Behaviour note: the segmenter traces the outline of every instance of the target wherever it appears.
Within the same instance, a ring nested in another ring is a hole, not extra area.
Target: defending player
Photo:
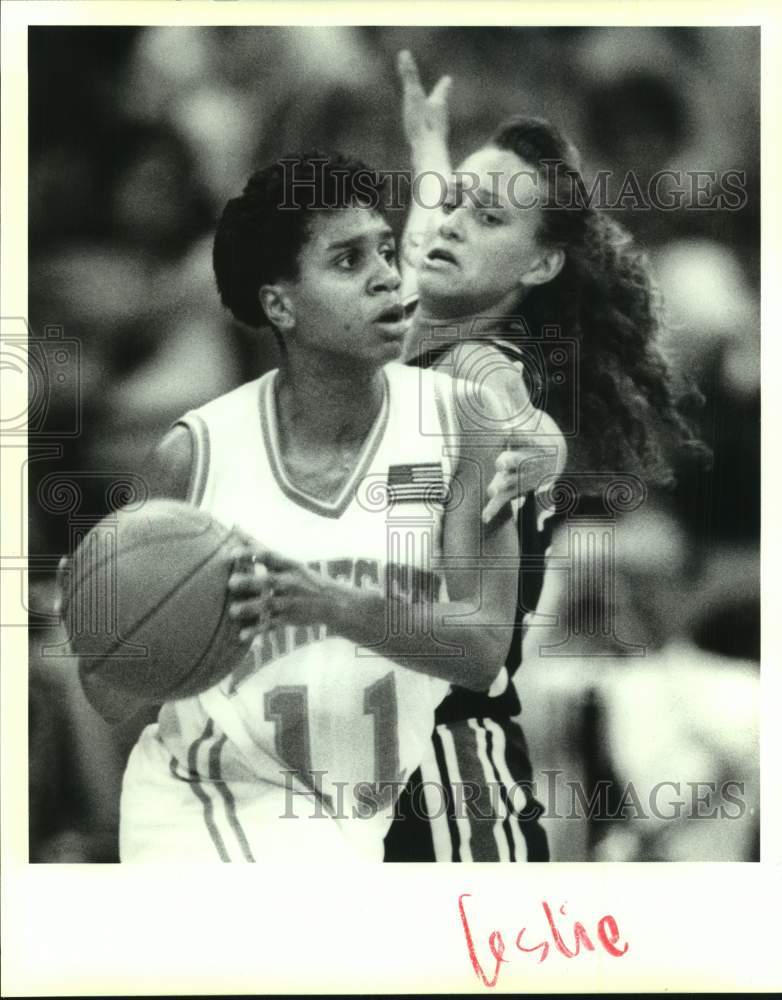
[[[410,53],[402,52],[398,61],[404,89],[404,122],[416,175],[428,171],[407,225],[403,251],[406,308],[414,318],[406,346],[407,363],[476,381],[499,396],[517,432],[518,451],[500,455],[488,517],[515,498],[521,557],[514,638],[505,668],[489,692],[454,689],[438,709],[432,747],[399,802],[400,815],[387,837],[386,860],[548,860],[547,840],[538,819],[541,809],[531,793],[532,768],[518,717],[521,707],[511,678],[520,665],[523,618],[538,605],[551,529],[550,512],[538,503],[537,486],[563,470],[567,452],[557,421],[579,427],[569,464],[578,470],[632,472],[658,481],[666,472],[656,431],[662,429],[678,442],[689,435],[673,404],[667,370],[654,345],[657,322],[646,265],[619,226],[577,200],[580,177],[573,148],[547,123],[537,119],[514,119],[460,166],[443,202],[438,179],[452,177],[446,139],[448,78],[443,78],[427,98]],[[454,790],[446,809],[422,816],[419,786],[437,782]],[[478,791],[471,806],[458,812],[454,802],[466,778]],[[421,207],[438,203],[443,203],[435,212]],[[556,333],[547,343],[545,329]],[[578,362],[578,385],[572,382]]]
[[[444,375],[421,373],[397,363],[405,331],[393,236],[380,210],[372,172],[356,162],[297,156],[256,173],[223,213],[214,244],[214,266],[222,301],[239,320],[255,328],[269,321],[282,344],[282,366],[185,416],[160,445],[150,477],[154,495],[190,500],[247,532],[247,547],[231,583],[249,651],[241,666],[201,695],[162,706],[158,722],[145,729],[128,762],[121,801],[120,850],[122,860],[315,860],[380,859],[393,804],[428,744],[436,706],[453,682],[479,691],[491,686],[508,648],[514,601],[504,576],[515,574],[516,539],[510,522],[481,523],[480,499],[493,472],[493,456],[456,427],[454,383]],[[483,571],[486,558],[501,567]],[[454,444],[444,455],[443,435]]]

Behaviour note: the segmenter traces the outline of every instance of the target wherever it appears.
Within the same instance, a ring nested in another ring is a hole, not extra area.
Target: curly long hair
[[[673,466],[688,454],[708,462],[708,450],[696,437],[685,412],[698,405],[699,393],[691,387],[675,389],[672,374],[657,344],[661,326],[661,305],[645,256],[622,226],[591,205],[581,176],[577,151],[552,125],[543,119],[517,117],[501,125],[490,144],[512,152],[536,170],[543,183],[541,242],[564,251],[566,261],[556,278],[529,291],[519,308],[531,334],[537,338],[544,327],[558,327],[563,337],[576,339],[579,367],[577,408],[578,430],[571,452],[571,466],[586,472],[623,471],[639,474],[652,484],[673,485]],[[571,418],[572,400],[552,378],[548,379],[546,408],[554,419]]]

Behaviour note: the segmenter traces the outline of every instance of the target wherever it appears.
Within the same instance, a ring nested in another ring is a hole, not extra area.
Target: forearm
[[[441,77],[429,95],[424,91],[414,58],[407,49],[399,52],[397,65],[403,89],[402,118],[404,133],[410,147],[412,173],[411,208],[403,236],[400,258],[403,271],[414,271],[418,261],[418,250],[433,222],[435,214],[444,197],[445,191],[444,182],[450,177],[451,167],[447,144],[448,124],[447,97],[452,82],[449,76]]]
[[[385,597],[381,592],[339,586],[331,606],[328,625],[331,631],[409,669],[478,691],[485,691],[490,687],[506,658],[512,634],[512,628],[491,623],[490,612],[478,601],[475,605],[465,602],[410,602],[402,598]]]
[[[411,148],[411,203],[402,238],[401,249],[401,259],[404,266],[415,267],[419,250],[429,231],[434,225],[440,206],[444,200],[452,169],[447,144],[444,139],[430,139]]]

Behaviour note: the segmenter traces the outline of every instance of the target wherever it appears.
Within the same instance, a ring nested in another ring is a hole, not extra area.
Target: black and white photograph
[[[509,887],[567,871],[656,872],[686,888],[687,862],[739,863],[756,872],[774,846],[761,835],[761,24],[485,24],[232,23],[238,3],[221,3],[222,23],[121,23],[99,23],[32,23],[26,28],[26,196],[26,291],[2,310],[2,377],[27,403],[3,408],[4,506],[4,636],[27,634],[25,862],[31,866],[165,866],[165,871],[229,863],[283,871],[305,862],[351,884],[386,868],[423,882],[443,863],[466,888],[449,903],[464,990],[523,989],[525,970],[593,963],[620,969],[635,941],[609,899],[585,915],[560,896],[530,896],[516,926],[496,931],[463,878],[500,869]]]

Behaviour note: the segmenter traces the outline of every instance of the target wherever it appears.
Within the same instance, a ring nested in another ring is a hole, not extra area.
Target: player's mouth
[[[424,259],[424,266],[435,269],[442,267],[454,266],[458,267],[459,265],[457,260],[451,252],[441,247],[433,247],[427,254]]]
[[[391,339],[402,339],[406,332],[409,324],[405,317],[404,307],[399,303],[386,308],[376,315],[373,321],[375,325],[381,327],[385,336]]]

